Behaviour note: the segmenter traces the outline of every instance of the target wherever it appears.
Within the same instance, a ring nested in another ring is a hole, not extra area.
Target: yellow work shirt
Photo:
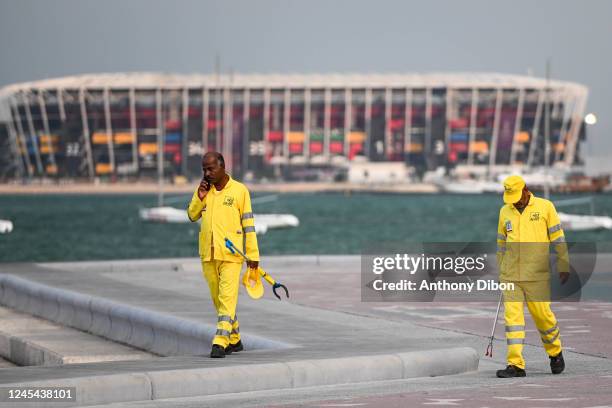
[[[202,218],[199,236],[199,254],[202,261],[211,261],[211,246],[214,251],[214,260],[242,263],[244,260],[240,254],[233,254],[225,247],[225,237],[229,238],[250,260],[259,261],[259,254],[249,191],[243,184],[231,178],[220,192],[215,187],[211,187],[204,200],[199,200],[197,187],[187,210],[189,219],[194,222]]]
[[[559,218],[552,201],[536,197],[532,193],[528,204],[521,213],[511,204],[506,204],[500,209],[497,236],[497,255],[501,281],[540,281],[550,279],[549,263],[550,243],[554,246],[557,258],[557,268],[559,272],[569,272],[569,264],[567,246]]]

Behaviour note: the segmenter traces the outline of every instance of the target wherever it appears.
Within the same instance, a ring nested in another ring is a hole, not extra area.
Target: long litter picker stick
[[[503,294],[504,293],[500,291],[500,295],[496,313],[495,320],[494,321],[489,343],[486,350],[485,356],[492,357],[493,357],[493,348],[494,334],[497,322],[500,309],[502,301]]]
[[[274,295],[280,300],[281,300],[280,294],[279,296],[276,291],[279,288],[283,288],[288,299],[289,298],[289,294],[288,290],[286,286],[276,281],[268,274],[261,268],[259,268],[260,274],[272,287]],[[233,244],[231,240],[225,237],[225,246],[233,253],[239,253],[247,262],[251,262],[249,258]]]

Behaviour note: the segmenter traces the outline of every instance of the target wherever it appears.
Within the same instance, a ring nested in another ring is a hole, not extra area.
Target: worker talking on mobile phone
[[[202,159],[203,177],[195,191],[188,207],[188,217],[193,222],[202,219],[199,237],[199,254],[201,259],[203,274],[208,284],[212,300],[217,313],[217,330],[212,342],[210,358],[223,358],[229,353],[243,351],[236,311],[243,257],[239,254],[225,250],[225,238],[229,239],[239,247],[249,260],[247,264],[248,268],[257,270],[259,263],[259,253],[249,191],[246,186],[232,178],[225,170],[225,160],[219,152],[207,152]]]

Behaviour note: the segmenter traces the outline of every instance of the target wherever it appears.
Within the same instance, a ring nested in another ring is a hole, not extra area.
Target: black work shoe
[[[211,358],[225,358],[226,353],[224,348],[222,346],[215,344],[212,347],[210,355]]]
[[[557,356],[552,357],[548,357],[550,358],[550,365],[552,374],[559,374],[563,372],[565,367],[565,362],[561,351]]]
[[[239,340],[236,344],[232,344],[230,343],[228,347],[225,350],[226,354],[230,353],[235,352],[239,352],[244,350],[242,342]]]
[[[505,369],[496,371],[496,374],[498,378],[507,378],[520,377],[524,377],[527,375],[526,374],[525,370],[518,367],[512,365],[508,365]]]

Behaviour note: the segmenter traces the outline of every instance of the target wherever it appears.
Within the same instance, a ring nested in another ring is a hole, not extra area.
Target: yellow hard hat
[[[525,187],[525,182],[523,178],[517,175],[512,175],[505,178],[503,182],[504,190],[503,199],[504,203],[508,204],[512,204],[517,203],[521,199],[522,195],[523,188]]]
[[[252,269],[247,267],[247,268],[244,274],[242,282],[245,288],[247,293],[250,297],[254,299],[258,299],[262,297],[264,293],[264,287],[262,283],[261,278],[260,268]]]

